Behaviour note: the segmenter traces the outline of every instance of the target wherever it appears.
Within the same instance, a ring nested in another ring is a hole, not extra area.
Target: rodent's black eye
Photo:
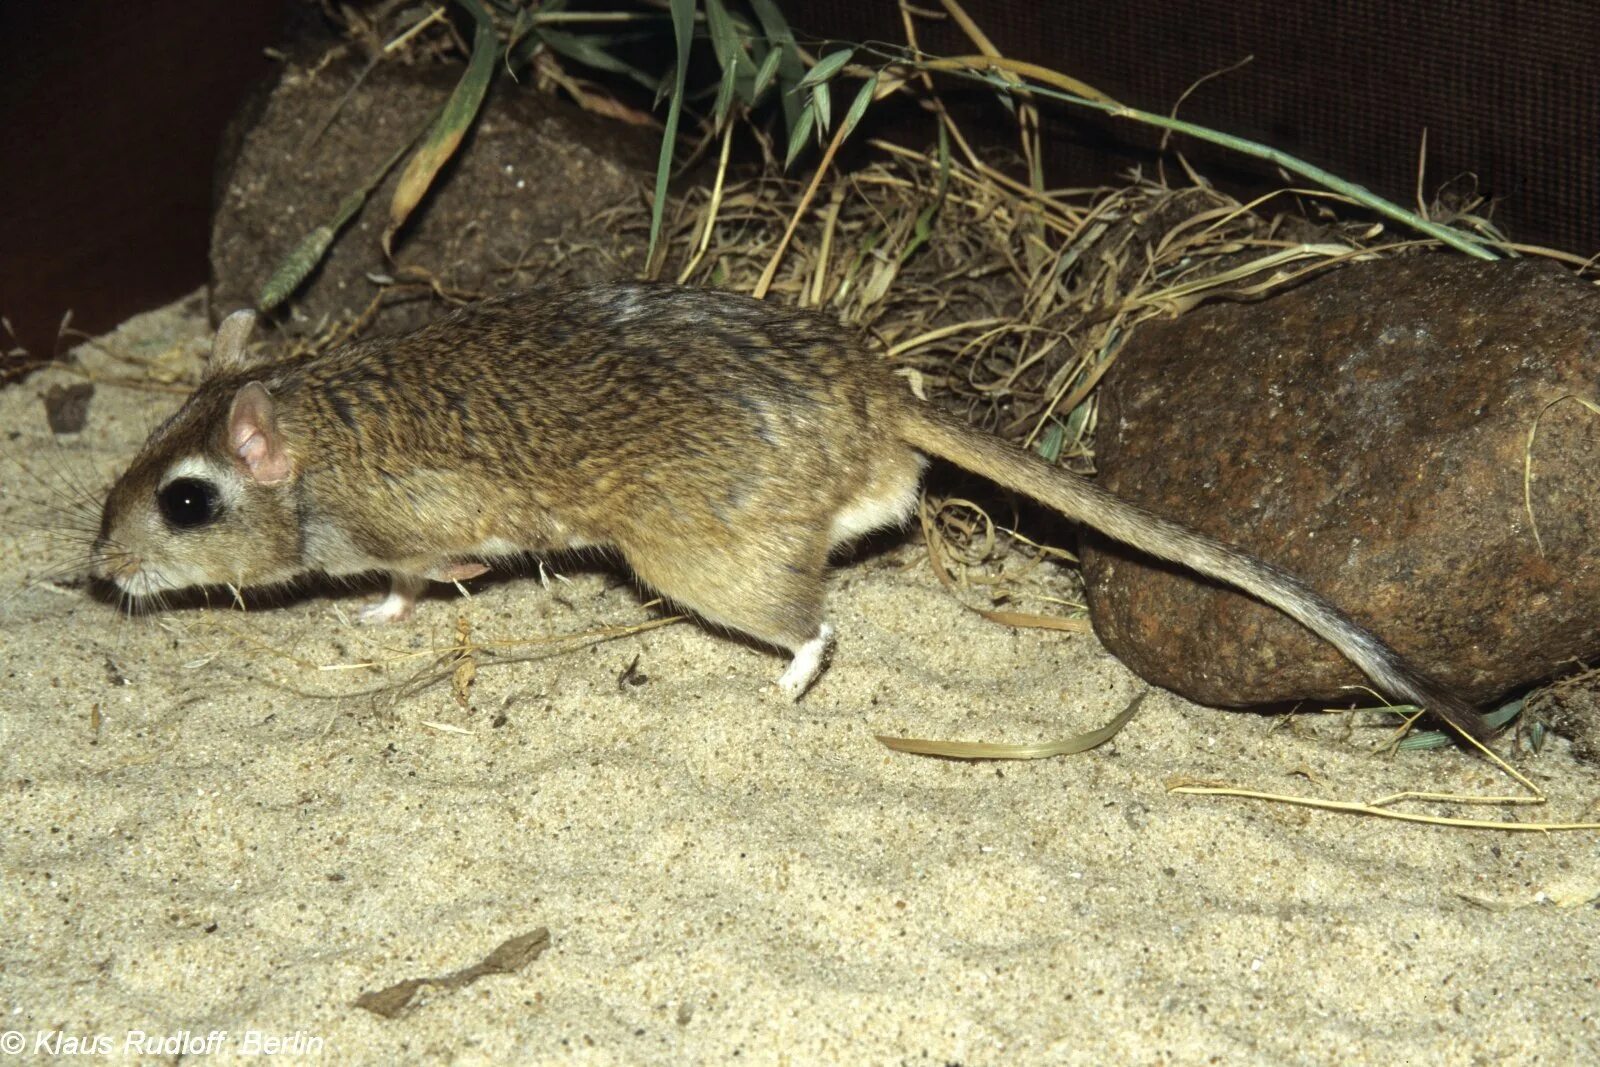
[[[194,478],[177,478],[163,487],[158,494],[158,505],[164,519],[173,527],[185,529],[198,527],[214,522],[220,511],[220,498],[216,487],[210,482]]]

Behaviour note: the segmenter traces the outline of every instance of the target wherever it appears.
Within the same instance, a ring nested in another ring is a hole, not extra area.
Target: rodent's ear
[[[246,346],[256,322],[256,313],[249,309],[241,309],[230,314],[220,325],[215,335],[212,352],[205,368],[205,376],[210,376],[244,370],[255,361],[249,357]]]
[[[239,389],[233,400],[228,423],[228,441],[241,471],[260,485],[277,485],[286,482],[293,476],[292,466],[276,422],[273,402],[265,386],[259,382],[252,382]]]

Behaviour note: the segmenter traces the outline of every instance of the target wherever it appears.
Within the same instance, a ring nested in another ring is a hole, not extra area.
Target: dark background
[[[1600,249],[1600,167],[1596,137],[1600,108],[1600,7],[1592,0],[1291,0],[967,0],[966,8],[1003,53],[1072,74],[1135,106],[1166,112],[1192,82],[1253,55],[1251,64],[1204,84],[1182,107],[1181,117],[1271,144],[1411,204],[1423,130],[1427,130],[1427,188],[1475,172],[1479,189],[1500,200],[1497,216],[1515,239],[1586,253]],[[274,69],[262,49],[276,43],[292,0],[77,0],[71,3],[0,2],[0,128],[6,133],[0,167],[0,310],[35,357],[54,353],[61,316],[71,309],[74,327],[97,333],[136,311],[169,301],[207,280],[206,237],[216,151],[224,125],[252,85]],[[1113,179],[1135,160],[1151,165],[1152,132],[1061,111],[1047,129],[1048,177],[1053,185],[1097,184]],[[801,32],[850,40],[904,40],[895,0],[788,0],[783,9]],[[1272,177],[1233,157],[1184,142],[1203,172],[1242,191]],[[973,51],[954,27],[922,28],[922,44],[933,53]]]
[[[40,4],[0,0],[0,287],[0,311],[10,322],[19,340],[35,357],[53,354],[62,317],[70,308],[74,328],[100,333],[135,312],[170,301],[204,282],[213,167],[222,129],[251,86],[274,70],[262,49],[276,41],[287,0],[75,0]]]

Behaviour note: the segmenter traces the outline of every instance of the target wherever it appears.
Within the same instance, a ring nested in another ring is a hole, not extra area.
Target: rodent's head
[[[249,377],[253,365],[244,347],[254,323],[254,313],[243,311],[231,315],[219,328],[203,382],[180,410],[152,433],[138,456],[109,492],[91,558],[94,575],[114,582],[124,594],[141,599],[185,587],[209,585],[255,585],[285,580],[301,572],[300,538],[292,492],[295,468],[278,428],[273,401],[265,384]]]

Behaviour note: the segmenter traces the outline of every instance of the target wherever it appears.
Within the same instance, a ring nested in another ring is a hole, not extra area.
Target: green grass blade
[[[692,46],[694,22],[694,0],[671,0],[670,8],[674,30],[676,57],[669,108],[658,161],[651,215],[650,235],[646,264],[653,264],[659,243],[662,221],[685,91],[685,80]]]
[[[653,92],[657,90],[660,80],[612,55],[604,46],[612,39],[602,35],[580,35],[544,28],[536,30],[538,36],[551,50],[592,68],[626,76]]]
[[[1414,731],[1396,744],[1397,750],[1408,751],[1429,749],[1446,745],[1456,737],[1453,731],[1449,733],[1431,730]],[[1485,722],[1491,730],[1496,730],[1506,725],[1522,711],[1524,706],[1524,699],[1516,699],[1483,716]]]
[[[1059,422],[1052,421],[1040,439],[1035,445],[1035,451],[1048,462],[1054,464],[1059,458],[1066,438],[1065,429]]]
[[[854,56],[854,49],[843,49],[829,54],[821,59],[800,80],[797,86],[801,88],[823,84],[831,78]]]
[[[843,137],[848,137],[863,116],[871,103],[878,84],[879,75],[876,71],[861,86],[847,111],[842,123]]]
[[[392,240],[430,187],[439,171],[451,157],[475,120],[494,72],[498,49],[498,39],[493,22],[478,0],[455,0],[472,14],[476,24],[471,54],[466,69],[424,140],[403,171],[389,207],[389,222],[381,238],[385,255],[392,258]]]
[[[714,127],[719,130],[724,126],[733,102],[736,98],[740,72],[744,62],[736,51],[732,56],[731,64],[724,69],[713,111]]]
[[[738,35],[722,0],[705,0],[706,15],[713,47],[720,68],[726,73],[735,61],[734,57],[742,50]]]
[[[752,96],[751,103],[756,102],[771,85],[778,71],[780,63],[783,58],[783,52],[781,48],[773,47],[766,55],[758,68],[752,88]]]
[[[786,127],[793,132],[807,106],[791,92],[805,76],[806,72],[794,41],[792,31],[773,0],[749,0],[764,33],[779,56],[778,79],[782,91],[780,97],[785,116]]]
[[[831,124],[831,93],[826,82],[815,84],[811,90],[813,111],[815,110],[819,139],[827,135]]]
[[[802,109],[796,123],[791,132],[784,165],[786,170],[791,164],[804,147],[810,136],[815,122],[815,112],[809,101]]]
[[[534,20],[532,10],[525,8],[518,8],[504,46],[504,65],[508,74],[515,80],[514,55],[518,54],[518,47],[534,27]],[[527,59],[525,51],[515,65]]]
[[[903,264],[925,244],[931,236],[934,222],[947,197],[950,170],[949,137],[946,126],[941,123],[938,128],[938,150],[939,178],[935,200],[921,211],[914,223],[912,237],[898,255],[898,262]]]

